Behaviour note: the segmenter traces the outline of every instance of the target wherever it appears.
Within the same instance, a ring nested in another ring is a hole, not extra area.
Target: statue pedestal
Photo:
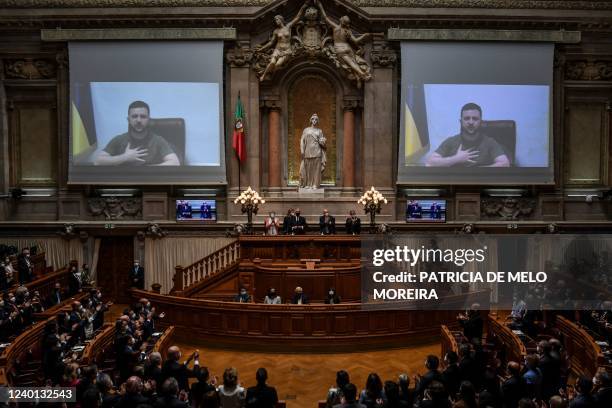
[[[309,188],[299,188],[298,191],[298,196],[301,197],[323,198],[324,198],[324,189],[322,188],[315,189]]]

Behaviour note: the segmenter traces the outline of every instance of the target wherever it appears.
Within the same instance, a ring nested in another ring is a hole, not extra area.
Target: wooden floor
[[[265,367],[268,371],[269,379],[268,383],[276,388],[280,399],[286,400],[288,408],[316,408],[318,400],[325,399],[328,388],[334,384],[336,372],[341,369],[347,370],[353,383],[361,390],[369,373],[374,372],[378,373],[383,381],[390,379],[397,380],[399,373],[406,373],[411,377],[417,373],[424,374],[424,362],[427,354],[440,355],[440,345],[439,341],[432,344],[392,350],[337,354],[278,354],[247,352],[236,350],[223,350],[192,344],[177,343],[185,358],[198,347],[200,354],[200,364],[208,367],[212,376],[217,376],[221,382],[223,370],[228,367],[236,367],[241,384],[246,387],[255,385],[255,372],[260,367]]]
[[[369,373],[374,372],[378,373],[383,381],[390,379],[397,380],[399,373],[407,373],[411,379],[417,373],[423,374],[425,357],[429,354],[440,355],[440,341],[438,337],[429,344],[415,346],[407,348],[365,352],[325,354],[301,354],[265,353],[218,349],[194,342],[187,343],[183,341],[174,343],[180,347],[185,359],[197,348],[200,352],[200,362],[209,368],[211,376],[217,376],[221,382],[224,369],[232,366],[237,368],[241,385],[248,387],[255,384],[255,372],[260,367],[265,367],[268,371],[269,379],[268,383],[276,388],[280,399],[285,399],[288,408],[316,408],[319,400],[325,399],[328,388],[335,383],[335,373],[342,368],[349,372],[351,380],[359,390],[364,388],[366,379]],[[128,305],[113,305],[106,317],[106,321],[114,321]]]

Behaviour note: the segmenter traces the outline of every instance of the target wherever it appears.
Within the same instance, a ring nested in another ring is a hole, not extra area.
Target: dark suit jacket
[[[139,289],[144,289],[144,269],[143,267],[139,265],[138,268],[134,268],[134,266],[132,266],[129,273],[130,285],[130,286],[135,287]],[[136,281],[138,282],[134,282],[134,279],[138,280]]]
[[[452,364],[445,369],[442,374],[442,377],[444,381],[445,386],[449,395],[454,398],[458,391],[462,380],[460,370],[458,364]]]
[[[20,254],[17,258],[17,262],[18,278],[20,283],[29,282],[32,280],[32,273],[31,269],[32,263],[29,267],[24,255]]]
[[[415,393],[418,397],[422,397],[424,392],[433,381],[438,381],[444,383],[443,378],[441,373],[437,370],[430,370],[422,376],[415,389]]]
[[[326,224],[324,216],[320,216],[319,221],[320,233],[322,233],[326,235],[330,234],[334,234],[336,233],[335,222],[335,217],[331,216],[328,216],[327,229],[327,231],[325,231]]]
[[[355,218],[355,220],[354,220],[350,217],[349,216],[346,220],[345,225],[345,229],[347,234],[360,234],[361,228],[361,222],[359,218]]]
[[[309,303],[309,299],[307,295],[306,294],[302,294],[302,304],[307,304]],[[293,304],[298,304],[298,302],[299,296],[296,294],[294,294],[291,302]]]
[[[307,230],[307,224],[306,219],[302,216],[298,216],[300,217],[291,217],[291,232],[295,233],[296,234],[304,234]]]
[[[266,385],[262,387],[257,386],[251,387],[247,389],[246,400],[246,408],[274,408],[278,400],[277,392],[275,388]]]
[[[189,403],[180,400],[175,396],[165,396],[157,399],[153,405],[154,408],[189,408]]]
[[[185,364],[180,363],[173,360],[166,360],[162,366],[162,377],[164,382],[168,377],[172,377],[176,379],[178,383],[180,390],[188,391],[189,389],[188,378],[192,377],[196,377],[196,375],[199,370],[199,366],[195,366],[193,370],[189,369]]]
[[[46,305],[47,307],[51,307],[59,304],[63,301],[65,300],[65,295],[60,289],[59,293],[55,291],[55,288],[47,298],[46,301]]]
[[[509,408],[517,408],[520,399],[527,396],[527,386],[523,377],[519,375],[520,376],[513,376],[504,381],[502,385],[502,395],[503,399],[504,407]]]

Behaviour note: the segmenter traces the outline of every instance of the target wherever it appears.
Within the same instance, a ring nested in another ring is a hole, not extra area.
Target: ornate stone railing
[[[213,275],[236,265],[240,259],[240,245],[237,240],[219,249],[190,265],[186,267],[178,265],[175,268],[175,273],[173,279],[173,287],[170,293],[179,294],[191,286]]]

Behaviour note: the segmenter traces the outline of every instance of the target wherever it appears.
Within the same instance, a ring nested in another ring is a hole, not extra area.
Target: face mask
[[[9,301],[14,303],[15,302],[15,298],[13,297],[12,297],[8,300],[11,300]]]
[[[103,296],[99,293],[97,295],[96,293],[96,298],[99,299]]]
[[[246,291],[241,291],[241,295],[244,295],[242,296],[246,295]]]
[[[271,213],[270,216],[272,218],[276,217],[275,216],[275,213]]]
[[[300,212],[296,212],[296,216],[300,216]]]
[[[334,292],[332,291],[330,291],[328,292],[330,296],[333,296],[334,294]]]

